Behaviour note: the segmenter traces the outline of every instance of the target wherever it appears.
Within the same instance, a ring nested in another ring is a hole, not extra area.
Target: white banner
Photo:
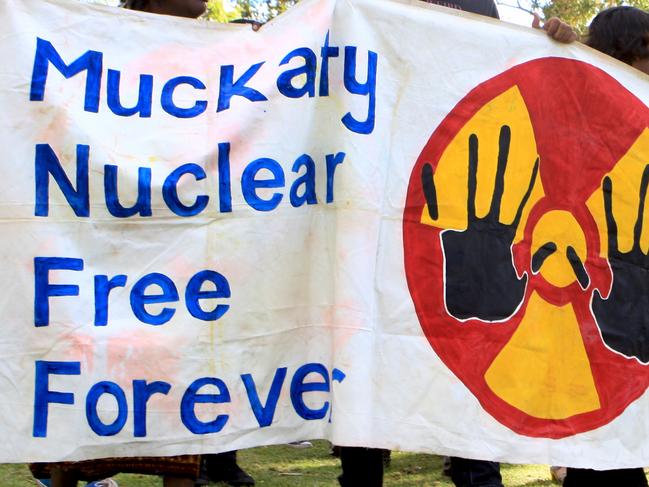
[[[649,162],[649,86],[642,74],[579,45],[559,45],[538,31],[409,0],[306,0],[255,33],[246,26],[212,24],[55,0],[4,0],[0,6],[0,102],[5,114],[0,120],[0,206],[3,338],[0,342],[0,412],[2,424],[1,462],[78,460],[98,457],[213,452],[323,437],[335,443],[441,453],[473,458],[605,468],[649,465],[649,328],[648,233],[642,229]]]

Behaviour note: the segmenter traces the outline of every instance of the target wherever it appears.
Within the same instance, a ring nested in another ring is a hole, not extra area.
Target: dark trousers
[[[460,457],[451,457],[451,477],[456,487],[503,487],[500,471],[500,466],[498,462],[459,458]]]
[[[600,471],[588,469],[568,468],[566,477],[563,484],[564,487],[648,487],[648,485],[646,477],[642,468],[621,469]]]
[[[383,450],[379,449],[358,447],[340,447],[340,456],[342,469],[342,473],[338,478],[339,482],[342,487],[381,487],[383,484]]]
[[[220,471],[232,469],[237,463],[236,455],[237,451],[236,450],[217,454],[206,454],[202,456],[203,465],[211,474]]]

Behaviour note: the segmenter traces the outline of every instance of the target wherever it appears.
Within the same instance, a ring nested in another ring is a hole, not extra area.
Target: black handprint
[[[590,279],[584,265],[576,251],[572,246],[567,246],[566,251],[566,257],[582,289],[586,289],[590,283]],[[531,268],[534,273],[539,272],[540,269],[545,260],[551,255],[557,251],[557,245],[553,242],[547,242],[536,251],[532,257],[531,264]]]
[[[644,208],[649,178],[649,164],[644,170],[641,181],[639,205],[633,235],[633,248],[627,253],[621,253],[618,248],[618,231],[612,208],[612,181],[607,175],[602,185],[608,234],[608,258],[613,275],[613,280],[610,294],[605,300],[597,289],[593,296],[592,309],[605,342],[610,348],[630,357],[636,357],[643,362],[649,361],[649,256],[641,251],[640,244],[644,214]]]
[[[478,139],[474,133],[469,138],[468,198],[467,203],[468,225],[464,231],[447,230],[442,233],[442,241],[445,257],[445,298],[447,308],[451,315],[459,319],[477,318],[486,321],[496,321],[505,319],[512,315],[522,301],[528,277],[518,278],[512,260],[512,244],[525,206],[533,189],[538,172],[539,158],[535,161],[529,186],[519,206],[513,222],[508,224],[499,222],[501,202],[504,191],[504,178],[508,160],[511,135],[510,127],[503,125],[500,131],[498,160],[493,199],[488,213],[483,219],[476,216],[475,202],[477,185]],[[426,163],[422,170],[422,185],[431,219],[436,220],[438,216],[437,200],[432,167]]]

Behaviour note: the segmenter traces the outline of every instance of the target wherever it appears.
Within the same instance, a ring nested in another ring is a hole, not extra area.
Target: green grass
[[[317,487],[321,486],[334,487],[338,485],[336,478],[340,472],[339,460],[329,455],[329,443],[324,441],[316,441],[313,448],[303,449],[296,449],[286,446],[261,447],[239,452],[239,464],[256,479],[257,485],[271,487]],[[450,480],[442,475],[442,459],[438,456],[423,454],[393,452],[391,466],[386,470],[384,486],[389,487],[452,487]],[[542,465],[509,465],[503,464],[501,470],[506,487],[532,487],[551,486],[549,467]],[[35,487],[26,465],[6,465],[0,465],[0,487]],[[159,477],[128,474],[123,474],[116,477],[121,487],[162,487],[162,481]],[[225,484],[212,484],[216,487]]]

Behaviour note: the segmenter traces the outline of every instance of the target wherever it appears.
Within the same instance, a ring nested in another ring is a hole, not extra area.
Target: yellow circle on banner
[[[556,245],[557,250],[548,257],[541,266],[539,272],[548,282],[557,287],[565,287],[573,283],[576,279],[576,275],[567,257],[567,248],[572,246],[582,263],[586,261],[587,253],[586,238],[578,222],[568,211],[550,211],[542,216],[534,228],[532,238],[532,256],[540,248],[549,242]]]

